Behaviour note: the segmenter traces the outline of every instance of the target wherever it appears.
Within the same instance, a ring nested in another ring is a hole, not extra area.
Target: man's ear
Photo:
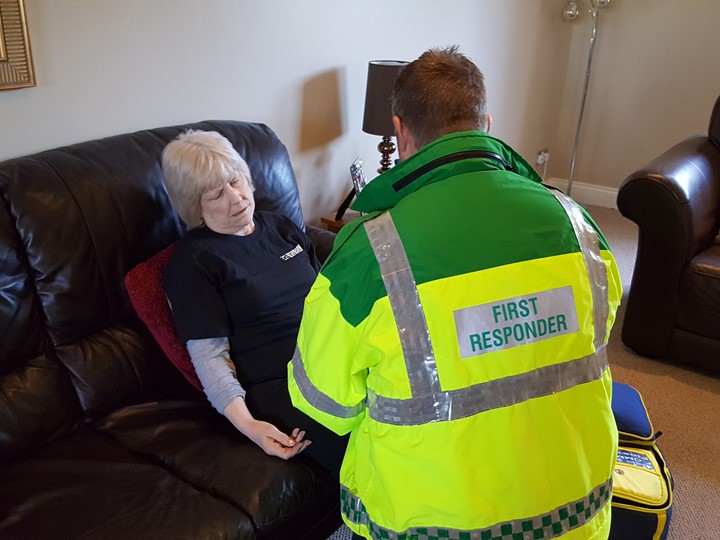
[[[492,117],[488,112],[486,115],[486,130],[484,130],[488,133],[490,132],[492,121]]]
[[[392,119],[395,132],[400,161],[407,159],[417,151],[414,140],[414,138],[399,116],[395,115]]]

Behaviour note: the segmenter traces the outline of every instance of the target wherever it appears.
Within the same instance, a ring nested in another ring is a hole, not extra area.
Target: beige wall
[[[214,118],[229,118],[264,122],[271,126],[288,146],[300,186],[304,211],[309,222],[336,208],[350,187],[348,165],[360,155],[370,178],[378,165],[377,138],[361,133],[367,62],[372,59],[413,59],[428,47],[457,43],[486,73],[490,102],[495,121],[493,131],[529,156],[548,144],[558,125],[553,106],[562,90],[572,29],[559,21],[560,0],[408,0],[352,2],[348,0],[122,0],[25,0],[38,87],[0,92],[0,160],[61,145],[139,129]]]
[[[565,0],[409,0],[352,2],[348,0],[204,0],[26,0],[38,86],[33,88],[0,92],[0,159],[97,137],[139,129],[214,118],[230,118],[265,122],[274,128],[289,148],[300,186],[304,211],[309,222],[336,208],[349,188],[348,164],[360,155],[370,178],[378,164],[377,139],[360,131],[368,59],[413,59],[427,47],[456,43],[486,72],[494,135],[507,140],[532,162],[538,149],[548,147],[551,155],[546,177],[568,178],[592,21],[587,13],[570,25],[558,16]],[[720,90],[716,28],[720,15],[720,0],[615,0],[602,12],[574,181],[607,190],[609,200],[626,175],[686,135],[706,130],[709,112]],[[582,200],[581,190],[572,194]]]
[[[609,7],[600,12],[599,26],[574,181],[617,189],[626,176],[684,137],[699,132],[706,132],[712,107],[720,92],[720,65],[718,59],[720,0],[613,0]],[[567,178],[588,57],[592,18],[587,14],[573,23],[571,50],[557,136],[549,171],[552,176]]]

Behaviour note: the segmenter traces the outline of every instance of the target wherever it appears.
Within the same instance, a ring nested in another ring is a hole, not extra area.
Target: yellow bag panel
[[[661,467],[652,451],[643,449],[622,447],[618,451],[617,462],[613,477],[613,489],[615,497],[620,497],[648,505],[655,506],[663,505],[667,501],[668,491],[662,472]]]

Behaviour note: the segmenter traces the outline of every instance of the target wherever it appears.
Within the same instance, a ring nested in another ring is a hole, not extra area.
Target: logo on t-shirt
[[[302,247],[298,244],[297,246],[290,251],[286,253],[280,257],[282,260],[289,260],[303,251]]]

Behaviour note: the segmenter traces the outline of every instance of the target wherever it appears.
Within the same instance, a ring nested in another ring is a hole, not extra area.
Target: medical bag
[[[673,482],[664,458],[656,442],[662,432],[655,432],[640,394],[634,387],[613,381],[612,407],[619,433],[619,450],[613,480],[611,540],[666,540],[672,512],[672,501]]]

